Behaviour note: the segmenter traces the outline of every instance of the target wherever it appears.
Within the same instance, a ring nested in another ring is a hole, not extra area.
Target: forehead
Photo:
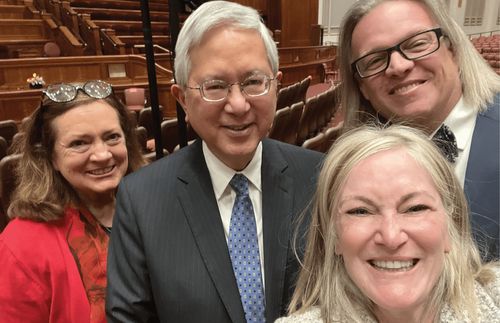
[[[111,105],[101,100],[91,102],[79,105],[65,112],[54,119],[52,123],[52,126],[54,130],[62,135],[70,131],[87,129],[96,131],[102,128],[112,128],[117,126],[121,128],[119,120],[118,111],[114,109]]]
[[[190,76],[199,77],[201,74],[204,77],[221,77],[225,76],[230,77],[234,75],[239,76],[257,70],[268,73],[271,72],[271,68],[264,43],[259,32],[253,29],[243,29],[226,25],[222,25],[209,30],[203,37],[200,43],[190,50],[191,60],[191,65]]]
[[[354,56],[359,55],[375,49],[381,49],[385,47],[389,47],[412,35],[421,31],[429,29],[437,25],[426,6],[422,3],[414,1],[404,1],[385,1],[375,7],[359,21],[353,31],[351,48]]]
[[[428,170],[419,163],[409,152],[407,148],[398,147],[378,152],[361,160],[351,169],[346,182],[351,187],[364,187],[367,185],[376,187],[381,190],[380,183],[408,183],[412,187],[434,187],[434,182],[431,175]]]

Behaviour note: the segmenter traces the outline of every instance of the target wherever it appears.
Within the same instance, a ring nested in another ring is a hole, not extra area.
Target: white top
[[[477,114],[476,110],[472,107],[465,104],[462,96],[443,123],[446,124],[455,136],[458,150],[458,156],[454,164],[454,172],[463,188],[464,185],[466,172],[473,134],[476,122]],[[431,138],[437,130],[431,135]]]
[[[229,232],[232,209],[236,198],[236,194],[229,184],[232,178],[237,172],[224,164],[210,150],[203,140],[203,152],[210,175],[222,222],[227,243]],[[246,176],[249,182],[249,194],[254,211],[258,238],[263,288],[265,283],[264,274],[264,258],[262,212],[262,197],[261,174],[262,152],[262,142],[260,142],[251,161],[244,170],[238,172]]]

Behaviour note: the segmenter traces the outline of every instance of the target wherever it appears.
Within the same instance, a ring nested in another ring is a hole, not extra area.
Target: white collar
[[[202,144],[203,152],[210,175],[216,199],[219,200],[229,186],[229,183],[232,178],[237,172],[229,167],[216,157],[209,149],[207,144],[203,141]],[[251,184],[258,190],[261,192],[261,175],[262,151],[262,142],[260,142],[256,149],[253,158],[244,170],[238,172],[246,176]]]

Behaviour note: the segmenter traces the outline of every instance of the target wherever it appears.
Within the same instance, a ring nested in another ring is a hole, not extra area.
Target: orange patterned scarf
[[[91,213],[86,210],[80,210],[70,207],[66,208],[66,216],[71,218],[69,230],[66,238],[71,252],[77,265],[90,305],[90,323],[106,322],[105,313],[106,270],[108,246],[109,237]]]

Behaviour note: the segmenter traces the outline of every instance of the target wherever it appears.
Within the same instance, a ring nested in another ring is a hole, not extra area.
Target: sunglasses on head
[[[43,92],[49,99],[55,102],[62,103],[71,101],[75,99],[78,93],[78,90],[82,90],[85,94],[93,98],[102,99],[107,97],[113,93],[112,87],[109,83],[99,80],[93,80],[87,82],[82,85],[62,83],[49,85]]]

